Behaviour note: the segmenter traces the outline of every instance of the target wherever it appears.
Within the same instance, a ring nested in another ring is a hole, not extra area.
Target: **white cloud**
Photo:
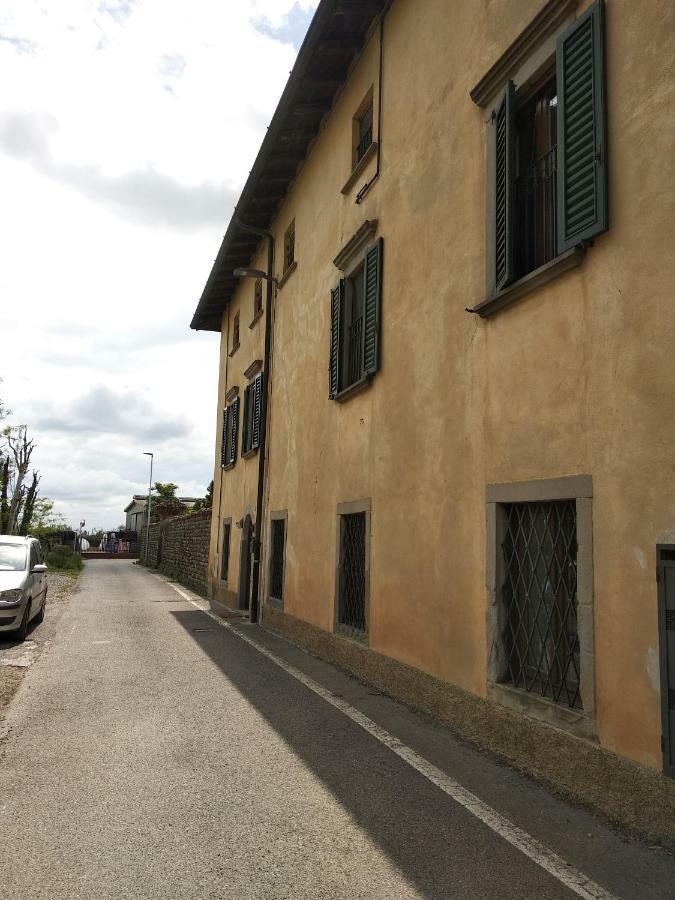
[[[216,410],[218,335],[191,333],[189,323],[237,198],[294,61],[299,15],[316,7],[316,0],[241,0],[237,3],[203,0],[182,4],[147,0],[0,0],[0,83],[12,87],[0,94],[0,177],[3,199],[0,233],[4,264],[0,267],[0,395],[14,411],[13,421],[30,423],[38,441],[34,460],[43,474],[41,488],[74,523],[82,517],[105,527],[118,524],[130,495],[146,488],[147,449],[156,451],[156,478],[177,482],[185,494],[202,494],[212,475]]]

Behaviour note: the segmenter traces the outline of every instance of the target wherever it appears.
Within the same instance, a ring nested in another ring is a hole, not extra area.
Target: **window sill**
[[[361,159],[356,165],[340,192],[344,195],[348,194],[350,190],[376,153],[378,145],[374,140],[368,148]]]
[[[242,452],[241,457],[244,459],[249,459],[256,455],[258,453],[258,449],[257,447],[252,449],[245,452]]]
[[[223,466],[221,466],[221,471],[225,472],[230,470],[234,468],[236,463],[228,463],[227,465]]]
[[[257,312],[249,325],[249,329],[253,329],[259,320],[262,318],[263,314],[263,310],[259,310],[261,311]]]
[[[237,345],[232,348],[228,355],[231,357],[234,355],[239,348],[240,347],[240,343],[237,344]]]
[[[362,632],[340,623],[336,623],[334,631],[334,635],[344,640],[350,641],[360,646],[369,646],[369,639],[367,631]]]
[[[577,267],[581,264],[585,254],[585,249],[581,247],[576,247],[564,253],[498,292],[494,294],[472,308],[467,308],[466,312],[475,313],[484,318],[490,316],[520,299],[568,271]]]
[[[294,272],[297,268],[297,261],[293,261],[289,267],[285,270],[282,276],[278,279],[277,284],[277,288],[279,291],[283,287]]]
[[[493,683],[488,685],[488,696],[490,700],[513,711],[567,732],[580,738],[597,742],[597,732],[594,719],[582,710],[568,708],[539,695],[525,691],[504,683]]]
[[[372,380],[372,375],[367,375],[340,391],[333,399],[337,402],[343,402],[347,400],[351,397],[361,392],[369,387]]]

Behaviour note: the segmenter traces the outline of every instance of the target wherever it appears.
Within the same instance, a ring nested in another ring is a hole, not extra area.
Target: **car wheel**
[[[31,605],[31,601],[29,600],[25,608],[21,623],[15,634],[15,638],[20,642],[24,642],[27,636]]]
[[[46,596],[46,592],[45,594],[42,605],[39,612],[35,618],[35,622],[40,625],[44,620],[45,616]]]

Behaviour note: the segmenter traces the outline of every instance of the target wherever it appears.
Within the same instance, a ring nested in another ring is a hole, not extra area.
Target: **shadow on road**
[[[546,897],[569,897],[561,885],[541,879],[544,873],[526,872],[532,865],[515,853],[489,830],[384,747],[378,741],[231,632],[220,627],[201,611],[170,611],[173,616],[230,681],[274,729],[366,833],[424,897],[521,897],[538,883],[547,887]],[[505,872],[517,873],[516,878],[505,878]]]

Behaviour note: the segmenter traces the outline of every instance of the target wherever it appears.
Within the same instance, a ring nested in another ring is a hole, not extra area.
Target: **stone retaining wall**
[[[141,561],[152,568],[156,568],[199,593],[206,596],[207,584],[211,521],[211,508],[197,512],[165,519],[150,525],[149,553],[145,554],[145,533],[141,541]]]
[[[198,512],[169,519],[161,524],[161,546],[159,567],[161,571],[201,594],[206,596],[211,524],[211,508]]]
[[[145,526],[139,534],[140,556],[140,560],[145,564],[155,568],[159,565],[160,553],[160,522],[151,522],[149,532],[149,540],[148,551],[146,554],[146,531]]]

